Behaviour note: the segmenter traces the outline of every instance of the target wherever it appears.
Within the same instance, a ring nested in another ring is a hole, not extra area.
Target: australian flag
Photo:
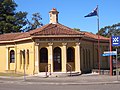
[[[98,16],[98,5],[92,12],[85,16],[83,17],[87,17]]]

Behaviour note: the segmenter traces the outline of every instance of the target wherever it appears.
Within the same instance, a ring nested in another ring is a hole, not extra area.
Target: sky
[[[120,5],[120,0],[13,0],[17,3],[18,7],[17,6],[16,11],[23,11],[28,12],[28,14],[27,18],[30,20],[31,20],[32,14],[38,12],[39,12],[42,18],[42,22],[44,25],[49,23],[49,12],[52,8],[56,8],[59,12],[59,18],[58,16],[59,23],[60,23],[71,28],[78,28],[82,31],[85,31],[95,33],[93,34],[97,33],[98,29],[97,21],[97,17],[95,16],[87,18],[84,18],[84,16],[88,14],[94,9],[98,6],[99,12],[99,19],[100,23],[99,24],[100,28],[111,25],[115,24],[120,22],[120,10],[119,3]]]

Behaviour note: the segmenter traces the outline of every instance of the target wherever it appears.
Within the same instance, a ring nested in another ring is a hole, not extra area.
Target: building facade
[[[50,18],[50,23],[34,30],[28,32],[20,33],[12,33],[4,34],[0,35],[0,72],[5,72],[12,71],[20,73],[23,73],[25,68],[27,74],[37,74],[42,72],[46,72],[46,67],[48,71],[55,72],[66,72],[71,66],[72,71],[73,71],[81,73],[89,72],[93,69],[98,68],[98,62],[99,64],[98,57],[98,36],[94,34],[88,32],[78,31],[72,29],[63,25],[58,22],[58,16],[59,12],[54,8],[49,12]],[[100,54],[104,53],[102,52],[109,49],[109,39],[101,36],[99,36],[100,44]],[[100,67],[103,68],[109,68],[109,61],[107,57],[100,57]]]

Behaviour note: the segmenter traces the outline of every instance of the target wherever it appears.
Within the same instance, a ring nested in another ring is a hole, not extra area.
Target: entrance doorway
[[[55,47],[57,48],[54,48],[53,53],[53,61],[54,71],[61,71],[61,49],[59,47]]]
[[[68,47],[67,52],[67,63],[72,66],[72,71],[75,71],[75,49],[72,47]]]
[[[44,47],[40,49],[39,54],[40,59],[39,62],[39,71],[41,72],[45,72],[45,68],[48,64],[48,52],[47,48],[44,48]]]

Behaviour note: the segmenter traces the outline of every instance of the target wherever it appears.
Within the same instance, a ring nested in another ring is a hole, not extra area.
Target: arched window
[[[15,54],[14,50],[11,50],[10,53],[10,63],[15,63]]]
[[[85,69],[85,49],[83,49],[83,65]]]
[[[53,51],[53,61],[54,71],[61,71],[62,68],[61,63],[62,65],[61,58],[61,48],[57,47],[55,47]]]
[[[27,49],[26,55],[27,53],[26,58],[26,64],[29,64],[29,50]]]
[[[60,63],[61,57],[61,49],[58,47],[54,48],[54,52],[53,50],[54,54],[54,58],[53,56],[54,60],[55,61],[59,61]]]
[[[74,62],[75,55],[75,51],[74,48],[70,47],[67,49],[67,61],[70,62]]]
[[[91,61],[90,57],[91,59],[90,54],[90,50],[88,51],[89,61],[89,69],[91,66],[91,62],[90,59]]]
[[[48,52],[47,48],[41,48],[40,51],[40,63],[48,63]]]
[[[87,69],[88,67],[88,58],[87,53],[87,49],[85,49],[85,65]]]
[[[89,68],[89,51],[90,50],[86,49],[86,54],[87,62],[86,65],[87,63],[87,68]]]
[[[20,69],[22,64],[23,63],[22,60],[22,50],[20,50]]]

